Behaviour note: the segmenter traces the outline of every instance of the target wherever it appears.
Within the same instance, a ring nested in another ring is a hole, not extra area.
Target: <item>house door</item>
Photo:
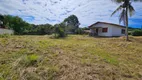
[[[96,30],[96,34],[98,35],[98,27]]]

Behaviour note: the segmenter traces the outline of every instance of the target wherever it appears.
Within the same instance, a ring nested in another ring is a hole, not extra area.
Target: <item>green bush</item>
[[[65,31],[61,28],[59,28],[58,35],[58,37],[65,37],[66,36]]]
[[[57,27],[55,31],[56,32],[55,37],[58,38],[62,38],[67,36],[67,35],[63,28],[61,27]],[[57,34],[57,35],[56,36],[56,34]]]
[[[134,30],[132,33],[133,36],[142,36],[142,30]]]
[[[132,31],[130,31],[129,30],[128,35],[132,35]]]
[[[83,34],[85,32],[80,28],[79,28],[75,30],[75,33],[78,34]]]

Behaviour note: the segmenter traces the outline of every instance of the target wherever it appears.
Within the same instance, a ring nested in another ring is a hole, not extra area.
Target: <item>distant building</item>
[[[90,33],[92,36],[104,36],[108,37],[119,36],[125,36],[125,31],[126,27],[121,25],[111,23],[103,22],[98,22],[94,24],[93,23],[90,27],[89,25]]]
[[[7,28],[4,26],[2,21],[0,21],[0,34],[14,34],[14,31],[9,29],[5,29]]]
[[[14,31],[12,30],[1,28],[0,29],[0,34],[14,34]]]
[[[84,34],[89,34],[90,32],[90,30],[83,30]]]

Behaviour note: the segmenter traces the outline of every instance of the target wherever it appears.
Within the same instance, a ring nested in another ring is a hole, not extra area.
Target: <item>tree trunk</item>
[[[128,17],[128,7],[126,7],[126,40],[129,41],[128,30],[128,22],[129,24]]]
[[[55,25],[55,38],[57,38],[57,27]]]

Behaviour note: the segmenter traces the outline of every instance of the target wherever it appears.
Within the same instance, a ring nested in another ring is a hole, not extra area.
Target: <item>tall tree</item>
[[[71,30],[69,31],[75,32],[76,29],[78,29],[80,24],[78,19],[76,15],[70,15],[69,17],[64,20],[64,23],[68,25],[67,26],[70,28],[67,28]]]
[[[123,22],[126,27],[126,40],[128,41],[129,40],[128,33],[128,23],[129,23],[128,19],[128,15],[131,17],[134,13],[135,11],[132,5],[131,6],[131,1],[142,1],[142,0],[111,0],[117,3],[121,3],[121,5],[113,12],[111,16],[115,14],[116,12],[121,11],[119,18],[119,20],[120,24],[123,20]]]
[[[24,32],[25,31],[29,29],[30,25],[30,24],[24,21],[19,17],[18,16],[4,15],[4,21],[3,22],[5,26],[9,28],[14,30],[15,34],[23,34]]]

